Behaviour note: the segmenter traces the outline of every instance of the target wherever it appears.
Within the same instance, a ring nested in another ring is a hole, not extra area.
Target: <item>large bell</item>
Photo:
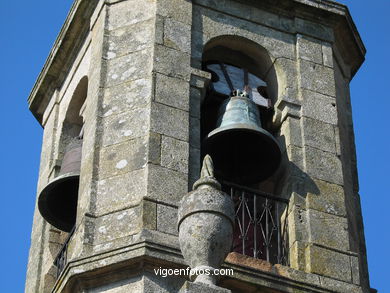
[[[257,183],[267,178],[273,174],[279,166],[281,159],[281,150],[276,140],[268,131],[264,130],[261,126],[259,110],[252,100],[245,96],[234,96],[224,101],[220,107],[218,115],[217,128],[209,133],[204,142],[205,154],[209,154],[213,158],[216,174],[221,179],[238,183]]]
[[[38,207],[41,214],[50,224],[59,229],[66,232],[70,232],[75,224],[76,218],[79,182],[81,162],[82,139],[78,138],[75,138],[67,145],[61,166],[59,176],[50,182],[40,193],[38,203]]]

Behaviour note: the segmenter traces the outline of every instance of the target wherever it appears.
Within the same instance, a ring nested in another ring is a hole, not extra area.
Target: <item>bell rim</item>
[[[203,142],[203,148],[206,152],[203,154],[209,153],[211,156],[215,151],[213,148],[213,144],[215,140],[218,140],[222,135],[228,131],[231,132],[243,132],[251,133],[266,139],[268,142],[268,144],[274,146],[270,149],[274,149],[274,155],[276,155],[276,162],[270,170],[269,174],[265,176],[259,176],[256,181],[261,182],[265,180],[275,174],[279,168],[282,160],[282,151],[280,146],[278,142],[273,135],[266,130],[260,127],[251,127],[246,124],[235,123],[233,127],[230,125],[214,129],[214,130],[209,133]],[[221,179],[225,180],[224,178]]]
[[[60,219],[51,213],[47,203],[47,198],[51,190],[58,184],[65,180],[74,179],[79,179],[80,176],[80,172],[70,172],[68,173],[62,174],[58,176],[52,180],[43,188],[38,197],[38,208],[41,215],[47,222],[58,229],[66,232],[70,232],[72,228],[67,224],[62,221],[57,220]]]

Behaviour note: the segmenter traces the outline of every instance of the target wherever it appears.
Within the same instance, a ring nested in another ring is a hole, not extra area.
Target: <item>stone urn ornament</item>
[[[234,204],[230,196],[221,190],[221,185],[214,177],[214,171],[212,159],[209,155],[206,155],[203,161],[200,179],[194,183],[193,190],[184,196],[180,203],[178,211],[178,225],[180,246],[185,260],[191,268],[192,276],[195,276],[195,283],[202,283],[215,286],[217,280],[212,271],[220,268],[231,248],[233,237],[234,215]]]

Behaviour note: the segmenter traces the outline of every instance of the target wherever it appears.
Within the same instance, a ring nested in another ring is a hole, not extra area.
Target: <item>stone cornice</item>
[[[75,1],[46,61],[45,65],[40,73],[28,99],[29,107],[32,112],[39,122],[42,122],[42,117],[44,112],[55,89],[61,86],[80,47],[89,31],[90,23],[90,19],[96,7],[100,0],[75,0]],[[265,0],[261,1],[253,0],[235,0],[251,5],[264,8],[265,9],[292,18],[296,17],[326,25],[333,28],[335,39],[335,43],[344,61],[349,66],[351,77],[355,74],[364,61],[366,50],[349,12],[348,8],[344,5],[336,2],[325,0]]]
[[[52,48],[28,98],[29,108],[39,122],[42,123],[42,117],[44,112],[55,89],[60,87],[64,80],[80,47],[83,43],[87,34],[89,31],[90,19],[99,0],[76,0],[73,4],[70,11]]]

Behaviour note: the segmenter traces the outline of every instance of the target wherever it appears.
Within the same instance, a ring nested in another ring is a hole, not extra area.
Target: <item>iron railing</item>
[[[223,190],[232,196],[235,206],[235,221],[233,247],[232,251],[245,255],[264,260],[274,264],[279,264],[288,265],[288,239],[287,222],[288,200],[277,196],[265,193],[249,188],[244,187],[233,183],[224,182],[223,186]]]
[[[74,226],[71,231],[68,235],[59,252],[56,257],[54,261],[54,264],[57,268],[57,278],[58,278],[64,269],[67,263],[67,255],[68,247],[70,240],[73,235],[75,228]]]

